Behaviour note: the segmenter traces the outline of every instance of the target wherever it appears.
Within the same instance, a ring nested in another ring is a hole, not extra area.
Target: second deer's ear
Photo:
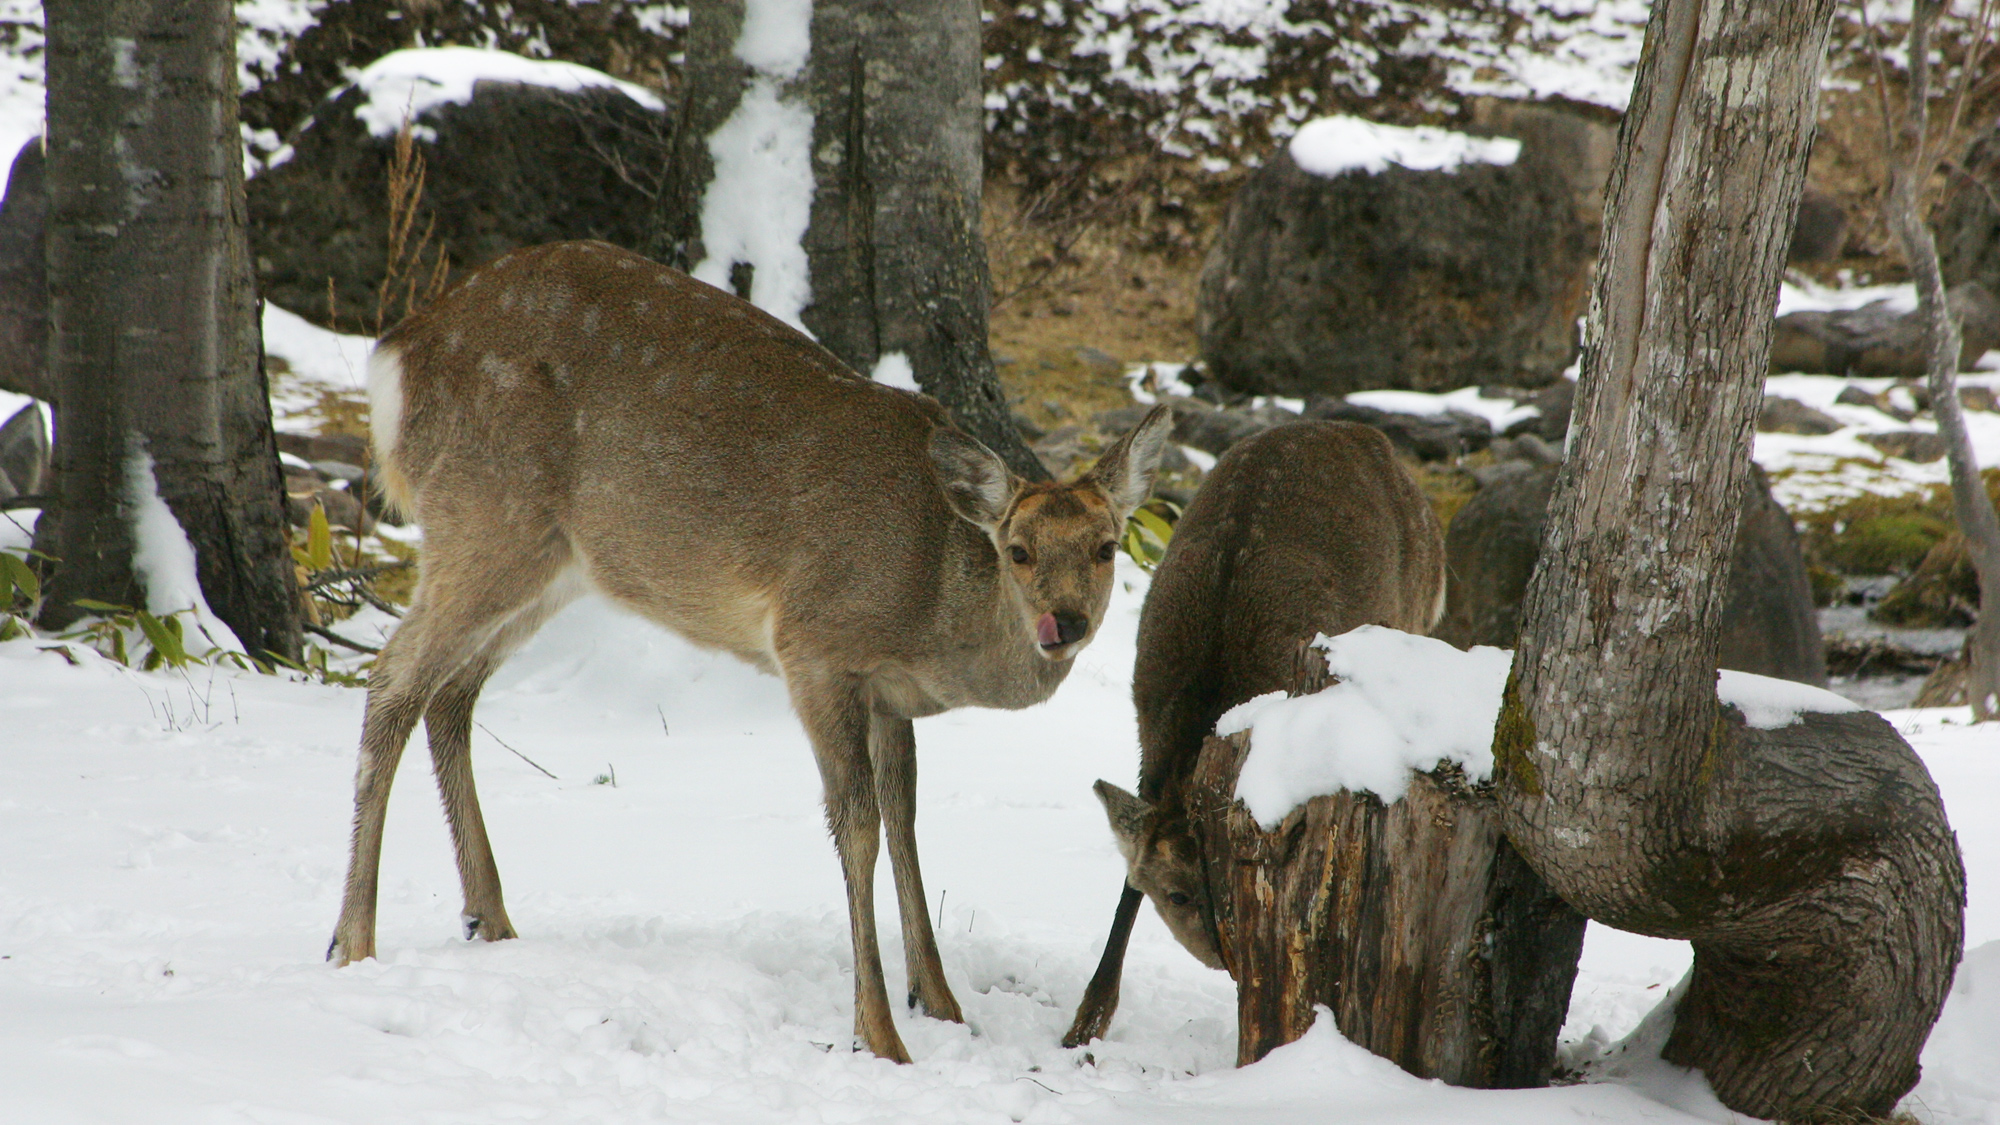
[[[959,516],[990,534],[999,524],[1020,483],[1001,459],[979,442],[953,429],[941,428],[932,433],[929,454],[948,503]]]
[[[1151,819],[1153,807],[1150,803],[1125,790],[1104,780],[1098,780],[1093,789],[1104,806],[1120,851],[1129,863],[1138,852],[1139,842]]]
[[[1104,490],[1122,521],[1150,497],[1158,466],[1173,427],[1173,418],[1170,408],[1162,404],[1155,407],[1136,427],[1107,450],[1086,477]]]

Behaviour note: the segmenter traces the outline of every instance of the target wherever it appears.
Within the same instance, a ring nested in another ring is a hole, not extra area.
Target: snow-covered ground
[[[900,1015],[916,1064],[901,1068],[849,1050],[852,986],[840,875],[820,819],[816,770],[777,681],[590,602],[569,609],[499,674],[482,704],[474,757],[520,940],[489,946],[458,941],[456,872],[420,745],[406,757],[384,858],[380,959],[335,971],[321,960],[340,894],[362,692],[243,673],[142,674],[76,649],[78,668],[29,639],[0,644],[0,717],[11,765],[0,814],[0,1120],[30,1122],[716,1121],[1304,1121],[1339,1105],[1344,1120],[1530,1123],[1577,1115],[1615,1121],[1728,1120],[1697,1081],[1659,1065],[1627,1066],[1605,1085],[1481,1094],[1414,1080],[1322,1030],[1255,1067],[1234,1073],[1233,986],[1180,951],[1148,911],[1136,936],[1113,1036],[1086,1055],[1056,1046],[1094,961],[1123,870],[1089,783],[1132,778],[1136,759],[1128,686],[1144,575],[1125,568],[1104,634],[1051,703],[1025,712],[964,711],[921,721],[920,826],[948,977],[968,1013],[967,1027]],[[2000,824],[1982,814],[2000,780],[2000,740],[1951,711],[1895,715],[1943,785],[1971,870],[1968,967],[1931,1047],[1912,1109],[1934,1122],[2000,1121],[2000,1085],[1989,1064],[2000,1021]],[[1632,1030],[1686,969],[1686,946],[1594,929],[1565,1034],[1578,1060]],[[892,996],[901,960],[892,913],[884,914]]]

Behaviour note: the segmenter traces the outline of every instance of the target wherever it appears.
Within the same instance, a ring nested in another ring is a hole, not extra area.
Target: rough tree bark
[[[145,593],[133,568],[133,463],[150,456],[158,490],[193,545],[203,597],[249,651],[296,657],[299,647],[298,601],[285,533],[280,475],[272,433],[246,236],[241,147],[237,119],[234,9],[229,0],[48,0],[47,21],[49,360],[61,430],[55,466],[57,503],[38,530],[38,545],[61,560],[46,590],[42,624],[59,628],[81,616],[76,597],[142,605]]]
[[[865,374],[893,352],[906,356],[919,387],[942,403],[954,422],[1030,479],[1047,479],[1047,471],[1024,444],[998,382],[987,341],[990,283],[981,227],[983,107],[979,9],[976,0],[818,0],[812,5],[810,58],[794,87],[812,107],[814,199],[805,240],[813,298],[801,316],[808,329],[848,365]],[[705,141],[733,112],[749,73],[731,52],[745,17],[745,0],[701,0],[691,5],[686,92],[670,196],[679,216],[682,265],[701,260],[699,200],[714,173]]]
[[[1887,211],[1915,280],[1920,311],[1930,328],[1927,382],[1939,433],[1944,437],[1951,478],[1954,513],[1978,578],[1982,608],[1970,633],[1965,686],[1975,723],[2000,720],[2000,519],[1984,489],[1957,392],[1956,379],[1962,346],[1960,325],[1948,302],[1934,235],[1924,218],[1919,193],[1935,168],[1939,154],[1927,150],[1930,33],[1945,6],[1944,0],[1915,0],[1908,42],[1910,81],[1905,112],[1898,124]],[[1967,64],[1967,82],[1979,71]]]
[[[1592,918],[1625,930],[1692,941],[1696,957],[1664,1056],[1704,1071],[1725,1105],[1756,1116],[1802,1121],[1887,1113],[1918,1078],[1918,1054],[1941,1006],[1962,948],[1964,872],[1934,784],[1896,732],[1874,714],[1809,715],[1782,730],[1754,730],[1716,699],[1716,648],[1724,590],[1719,583],[1744,482],[1790,216],[1803,184],[1832,0],[1773,6],[1745,0],[1662,0],[1653,7],[1633,99],[1623,124],[1586,337],[1571,449],[1557,485],[1494,744],[1502,821],[1511,842],[1558,894]]]
[[[1475,791],[1454,768],[1413,776],[1408,794],[1388,807],[1370,794],[1341,793],[1309,800],[1272,832],[1264,832],[1234,795],[1250,736],[1209,737],[1190,783],[1188,804],[1202,848],[1220,946],[1238,986],[1239,1065],[1247,1065],[1310,1029],[1317,1004],[1329,1007],[1345,1037],[1417,1075],[1467,1087],[1514,1088],[1547,1085],[1582,946],[1586,920],[1553,894],[1502,838],[1491,792]],[[1302,646],[1295,695],[1315,692],[1327,684],[1318,650]]]

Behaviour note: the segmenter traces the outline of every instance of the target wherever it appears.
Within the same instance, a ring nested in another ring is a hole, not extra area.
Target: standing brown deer
[[[881,1058],[909,1061],[890,1014],[877,946],[872,889],[882,820],[897,886],[912,1001],[933,1017],[961,1022],[927,917],[913,826],[915,771],[912,719],[967,705],[1021,709],[1050,697],[1095,631],[1108,603],[1116,544],[1126,515],[1147,497],[1169,425],[1156,410],[1073,485],[1022,483],[986,448],[951,428],[933,400],[864,380],[800,333],[733,296],[611,245],[579,241],[520,250],[481,270],[382,338],[369,364],[373,438],[389,497],[424,525],[425,547],[414,605],[374,666],[362,729],[350,871],[329,958],[341,964],[372,956],[381,836],[392,777],[407,737],[423,717],[460,868],[467,938],[513,937],[468,760],[472,707],[488,675],[562,605],[589,589],[705,647],[723,649],[783,678],[821,770],[828,819],[845,876],[855,968],[857,1037]]]
[[[1302,422],[1273,429],[1233,446],[1222,456],[1177,525],[1142,610],[1133,688],[1142,753],[1138,796],[1100,779],[1095,785],[1129,870],[1103,956],[1062,1044],[1074,1048],[1104,1034],[1115,1011],[1126,945],[1142,893],[1151,900],[1175,937],[1205,965],[1224,969],[1198,844],[1189,826],[1182,789],[1220,715],[1241,701],[1292,686],[1298,644],[1316,634],[1336,635],[1367,623],[1427,633],[1442,615],[1444,594],[1443,541],[1439,522],[1412,476],[1397,463],[1388,440],[1374,428],[1346,422]]]

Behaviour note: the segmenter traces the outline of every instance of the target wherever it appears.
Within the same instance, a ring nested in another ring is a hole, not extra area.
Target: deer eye
[[[1018,565],[1025,565],[1029,563],[1030,557],[1028,552],[1023,546],[1013,545],[1009,551],[1012,562]]]
[[[1168,895],[1168,901],[1175,906],[1185,906],[1189,904],[1191,900],[1188,894],[1181,892],[1174,892]]]
[[[1115,558],[1117,547],[1116,542],[1106,542],[1100,546],[1097,552],[1097,556],[1100,561],[1109,562]]]

